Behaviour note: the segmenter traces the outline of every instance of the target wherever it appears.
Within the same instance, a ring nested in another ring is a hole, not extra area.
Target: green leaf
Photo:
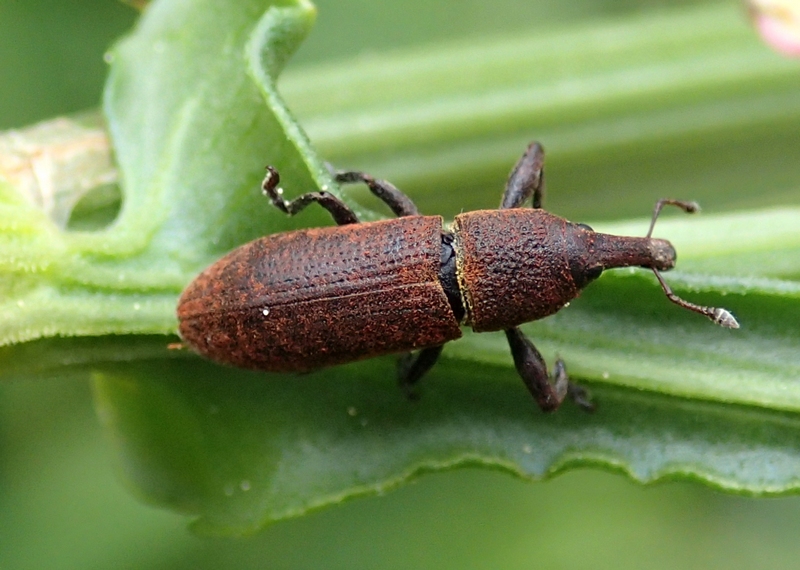
[[[360,168],[381,175],[413,194],[422,210],[453,215],[464,209],[493,208],[512,163],[532,137],[543,142],[548,152],[548,209],[573,218],[591,221],[641,216],[657,197],[687,193],[708,209],[754,208],[797,203],[800,166],[786,155],[800,144],[800,63],[777,56],[760,43],[737,6],[706,4],[605,20],[597,18],[554,29],[363,57],[334,64],[287,70],[281,81],[282,91],[321,154],[337,165]],[[336,94],[319,98],[319,92]]]
[[[798,489],[800,425],[796,416],[779,412],[665,397],[651,393],[597,386],[594,394],[601,407],[592,415],[567,405],[552,416],[538,413],[512,369],[445,358],[427,378],[421,403],[405,401],[395,388],[391,358],[299,377],[227,371],[195,361],[142,363],[97,375],[96,388],[99,412],[111,432],[123,473],[148,500],[199,517],[194,529],[210,534],[245,534],[254,532],[269,521],[289,517],[357,495],[382,492],[423,472],[477,464],[504,470],[528,478],[537,478],[579,465],[610,465],[643,482],[674,476],[697,478],[726,489],[764,494]]]
[[[214,2],[158,2],[149,7],[134,33],[110,50],[108,58],[113,62],[105,95],[105,108],[121,175],[123,205],[117,221],[101,232],[62,231],[32,205],[7,188],[0,197],[5,225],[0,228],[0,267],[14,278],[2,301],[3,317],[0,323],[0,345],[48,336],[83,336],[116,333],[168,333],[175,330],[174,303],[182,287],[207,264],[236,245],[265,233],[267,228],[289,227],[284,215],[269,211],[257,190],[266,160],[282,169],[288,192],[333,185],[328,173],[285,108],[273,85],[278,72],[312,25],[316,10],[307,2],[277,3],[254,0],[229,6]]]
[[[94,370],[98,409],[118,451],[122,470],[139,494],[151,502],[198,516],[198,529],[211,533],[248,533],[270,522],[358,495],[382,491],[424,471],[477,463],[537,479],[573,465],[597,464],[619,469],[644,482],[667,476],[693,477],[738,493],[781,493],[797,489],[798,315],[800,211],[778,206],[800,199],[798,64],[779,59],[757,43],[734,8],[713,6],[662,12],[516,38],[476,42],[294,71],[283,88],[325,157],[344,167],[362,167],[407,186],[425,212],[454,213],[463,208],[496,206],[506,173],[532,136],[548,145],[549,210],[594,222],[597,230],[642,236],[649,207],[661,195],[701,199],[710,212],[749,207],[748,211],[660,221],[655,234],[673,241],[681,256],[667,280],[687,300],[729,307],[743,323],[740,331],[725,331],[669,303],[645,271],[609,272],[566,310],[525,328],[548,359],[562,355],[574,376],[589,382],[600,410],[590,417],[567,405],[555,415],[540,415],[516,376],[501,335],[469,335],[445,349],[443,361],[425,381],[421,403],[406,403],[394,385],[391,357],[301,376],[253,374],[221,368],[186,353],[166,352],[166,337],[142,336],[41,340],[0,350],[0,371],[6,376],[45,375]],[[330,222],[318,209],[289,220],[265,205],[257,187],[266,161],[280,167],[288,195],[333,185],[275,90],[275,77],[312,22],[313,10],[307,3],[159,1],[149,5],[134,33],[114,48],[105,105],[122,175],[123,205],[118,221],[101,232],[63,232],[34,207],[3,187],[0,235],[0,267],[5,273],[1,337],[5,343],[45,336],[172,332],[178,292],[205,264],[249,238],[292,227]],[[639,221],[611,225],[608,220],[633,216]],[[346,197],[363,200],[364,191],[348,189]]]

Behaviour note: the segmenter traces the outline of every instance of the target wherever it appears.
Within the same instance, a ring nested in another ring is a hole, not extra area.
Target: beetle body
[[[459,325],[439,280],[442,218],[417,216],[384,221],[290,232],[260,238],[235,250],[203,272],[184,293],[178,307],[181,337],[199,352],[218,361],[245,368],[280,372],[304,371],[383,354],[408,351],[440,344],[461,336]]]
[[[505,330],[518,372],[543,410],[554,410],[568,394],[587,409],[592,407],[582,390],[568,381],[563,363],[558,360],[552,383],[541,355],[519,330],[517,325],[552,315],[572,300],[605,269],[640,265],[654,270],[670,300],[733,328],[735,321],[726,310],[695,306],[674,296],[657,272],[674,267],[676,253],[667,240],[615,236],[599,233],[582,224],[575,224],[535,206],[541,202],[542,148],[532,143],[512,173],[500,209],[461,213],[448,228],[440,216],[422,216],[404,194],[385,181],[377,181],[364,174],[348,172],[337,175],[339,182],[363,181],[400,216],[395,219],[361,224],[346,205],[328,193],[308,193],[289,203],[282,199],[276,172],[271,169],[262,187],[275,206],[292,215],[314,201],[329,210],[339,225],[277,234],[263,237],[237,248],[204,271],[182,292],[177,311],[182,339],[189,347],[212,360],[243,368],[276,372],[302,372],[385,354],[420,352],[400,365],[400,384],[410,389],[435,362],[444,344],[461,336],[460,324],[479,332]],[[690,212],[697,206],[692,203],[660,201],[653,219],[664,203],[675,204]],[[520,207],[533,195],[534,208]]]

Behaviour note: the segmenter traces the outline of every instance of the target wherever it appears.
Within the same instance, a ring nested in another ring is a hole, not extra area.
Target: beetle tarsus
[[[333,176],[337,182],[342,184],[365,183],[373,194],[387,204],[394,214],[399,217],[419,215],[419,211],[413,201],[404,193],[388,181],[376,179],[370,175],[363,172],[355,171],[336,171]]]
[[[337,197],[326,191],[311,192],[301,195],[290,201],[285,200],[282,195],[283,189],[279,188],[280,178],[277,170],[271,166],[268,166],[266,175],[262,183],[262,191],[270,200],[273,205],[290,216],[296,214],[312,203],[318,203],[329,212],[337,225],[344,225],[359,223],[357,216],[350,207]]]
[[[509,176],[501,203],[500,209],[506,209],[522,207],[526,201],[532,197],[532,207],[538,209],[542,207],[542,203],[544,191],[544,150],[541,144],[537,142],[532,142],[517,163]]]
[[[443,349],[443,345],[423,349],[417,353],[409,353],[401,357],[398,361],[398,383],[408,399],[413,400],[419,400],[419,394],[416,388],[419,381],[434,365],[437,361]]]
[[[591,399],[587,390],[582,386],[569,381],[568,390],[568,395],[573,401],[578,406],[585,411],[590,413],[596,411],[596,406]]]
[[[557,409],[568,395],[583,409],[587,411],[594,411],[594,406],[589,400],[587,392],[581,387],[570,382],[564,362],[560,359],[557,360],[553,371],[552,380],[548,374],[546,363],[537,349],[518,328],[514,327],[505,330],[516,369],[531,394],[541,409],[546,412],[551,412]]]

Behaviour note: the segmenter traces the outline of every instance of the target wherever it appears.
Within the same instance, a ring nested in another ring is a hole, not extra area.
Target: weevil
[[[276,233],[242,245],[203,271],[183,292],[177,308],[181,337],[190,348],[214,361],[248,369],[276,372],[303,372],[386,354],[404,354],[398,365],[399,384],[410,394],[438,359],[445,343],[461,337],[461,326],[471,327],[475,332],[505,331],[516,370],[542,410],[555,411],[567,396],[589,411],[593,406],[584,389],[569,380],[564,363],[558,358],[551,377],[539,351],[519,329],[521,324],[549,316],[563,308],[606,269],[637,266],[652,270],[670,302],[704,315],[723,327],[738,328],[738,323],[727,310],[693,304],[676,296],[659,273],[675,266],[676,252],[668,241],[650,237],[663,205],[674,205],[689,213],[698,210],[697,203],[664,199],[657,202],[646,237],[624,237],[595,232],[589,225],[573,223],[543,210],[544,152],[540,143],[531,143],[509,176],[499,209],[461,212],[448,227],[440,216],[421,216],[413,202],[392,184],[351,170],[335,173],[338,184],[363,183],[395,213],[396,219],[361,223],[351,208],[327,191],[305,193],[290,201],[284,199],[278,172],[270,166],[261,188],[274,206],[293,216],[314,202],[328,210],[337,226]]]

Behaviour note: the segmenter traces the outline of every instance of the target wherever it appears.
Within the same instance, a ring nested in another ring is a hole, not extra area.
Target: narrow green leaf
[[[453,215],[463,210],[494,207],[513,160],[533,137],[543,142],[548,152],[549,210],[581,220],[615,219],[640,216],[658,196],[686,193],[707,208],[749,208],[796,203],[800,198],[800,162],[787,159],[789,149],[800,148],[800,62],[777,56],[759,41],[737,5],[716,3],[605,20],[597,18],[565,29],[500,37],[353,59],[340,63],[288,70],[281,80],[282,91],[321,154],[341,167],[357,167],[387,178],[413,194],[422,210]]]

